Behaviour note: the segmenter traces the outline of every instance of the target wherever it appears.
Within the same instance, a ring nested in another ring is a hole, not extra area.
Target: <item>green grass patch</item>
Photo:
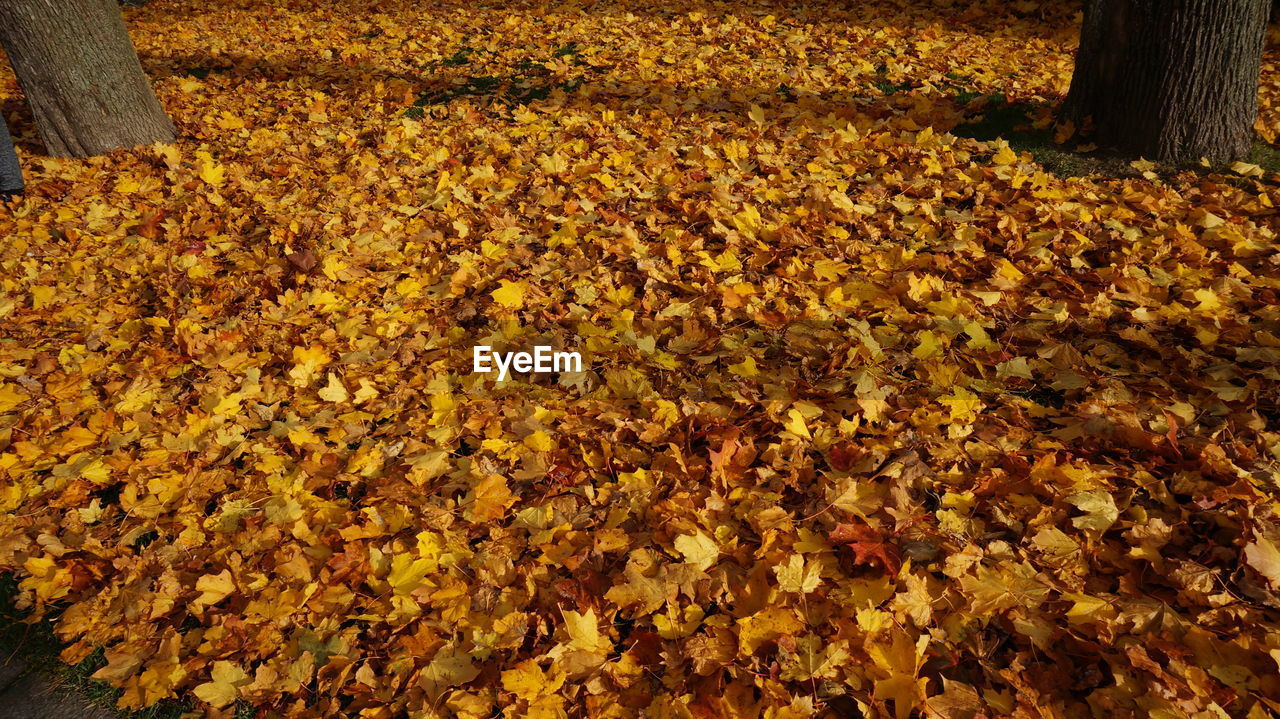
[[[1257,142],[1255,144],[1249,161],[1253,164],[1257,165],[1267,172],[1275,174],[1280,174],[1280,146]]]
[[[175,701],[164,701],[145,710],[130,712],[117,709],[115,705],[122,691],[89,677],[106,664],[103,650],[98,650],[76,665],[65,664],[58,658],[63,646],[54,633],[53,626],[56,616],[51,616],[34,623],[26,621],[24,613],[15,607],[18,591],[18,583],[11,575],[0,576],[0,657],[18,659],[32,671],[42,674],[54,683],[63,686],[85,698],[90,702],[109,710],[126,719],[178,719],[192,711],[192,706]]]
[[[466,76],[446,87],[435,87],[422,92],[406,111],[406,116],[415,119],[422,119],[431,107],[445,105],[455,100],[470,97],[510,106],[521,105],[548,98],[556,91],[575,93],[586,80],[581,76],[557,82],[543,61],[532,58],[525,58],[516,63],[508,74]],[[553,57],[578,57],[580,50],[576,43],[570,43],[554,50]],[[464,48],[443,61],[442,65],[453,66],[467,62],[471,51]]]
[[[1073,177],[1097,174],[1125,176],[1135,174],[1135,170],[1126,163],[1116,159],[1080,153],[1055,143],[1051,129],[1041,129],[1034,126],[1037,106],[1023,103],[1010,103],[1003,94],[967,97],[961,95],[956,97],[956,102],[965,105],[984,100],[984,108],[974,121],[961,125],[954,130],[955,135],[988,142],[1003,138],[1015,152],[1029,152],[1048,172],[1061,177]]]
[[[1133,165],[1134,158],[1103,151],[1080,152],[1054,141],[1052,128],[1036,128],[1037,115],[1043,116],[1043,107],[1024,103],[1010,103],[1002,94],[963,99],[958,95],[955,101],[966,106],[976,101],[982,103],[981,108],[973,121],[958,126],[953,132],[957,136],[988,142],[1003,138],[1015,152],[1027,152],[1050,173],[1062,177],[1099,176],[1121,178],[1141,177],[1144,173]],[[1230,172],[1227,167],[1207,168],[1197,163],[1178,163],[1156,162],[1150,171],[1168,181],[1180,173]],[[1255,146],[1248,161],[1273,174],[1280,174],[1280,147],[1259,142]]]
[[[220,73],[226,73],[231,71],[232,67],[210,66],[196,66],[186,70],[185,76],[201,80],[207,79],[211,74]]]
[[[915,89],[917,86],[912,83],[893,83],[885,79],[880,79],[871,84],[886,96],[890,96]]]
[[[964,107],[986,96],[981,92],[974,90],[954,87],[948,88],[953,92],[952,99],[959,106]]]
[[[569,56],[574,56],[580,54],[580,48],[576,42],[570,42],[553,51],[552,58],[559,58]]]
[[[472,48],[462,47],[453,54],[442,61],[442,65],[450,67],[459,67],[469,63],[471,54],[474,52]]]

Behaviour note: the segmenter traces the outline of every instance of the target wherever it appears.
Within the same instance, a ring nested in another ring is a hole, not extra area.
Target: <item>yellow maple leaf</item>
[[[701,624],[706,615],[702,608],[695,605],[685,606],[682,611],[668,604],[667,615],[657,614],[653,617],[654,624],[658,631],[659,636],[665,639],[678,639],[691,635]]]
[[[233,392],[219,399],[213,406],[210,411],[215,415],[228,417],[237,414],[240,410],[243,398],[243,394],[239,392]]]
[[[938,356],[942,351],[942,343],[936,334],[928,329],[919,333],[918,338],[918,345],[912,351],[912,355],[918,359],[925,360]]]
[[[198,607],[211,606],[220,602],[235,591],[236,587],[230,570],[224,569],[221,573],[214,575],[204,575],[198,578],[196,584],[196,588],[202,594],[194,600],[193,604]]]
[[[920,636],[914,643],[905,631],[898,629],[892,633],[892,641],[881,640],[868,646],[868,652],[876,666],[889,676],[875,681],[873,695],[878,700],[893,700],[894,712],[897,719],[907,719],[922,700],[927,678],[917,678],[929,640],[928,636]]]
[[[307,347],[295,346],[292,351],[292,358],[295,363],[294,367],[290,369],[289,376],[295,383],[304,385],[309,384],[319,370],[330,362],[330,356],[323,346],[318,346]]]
[[[335,373],[331,372],[328,375],[328,384],[323,388],[318,391],[319,397],[328,402],[339,403],[347,401],[348,395],[346,388]]]
[[[754,357],[748,356],[740,363],[728,365],[728,369],[735,375],[746,378],[756,377],[760,374],[755,361]]]
[[[805,420],[803,413],[798,409],[793,408],[788,411],[788,418],[784,425],[786,430],[799,437],[812,440],[812,436]]]
[[[1245,176],[1254,177],[1261,177],[1265,175],[1265,170],[1261,167],[1255,164],[1238,161],[1231,165],[1232,171]]]
[[[957,387],[952,394],[939,398],[939,402],[949,408],[949,418],[951,422],[966,423],[972,422],[983,405],[979,398],[974,393],[963,387]]]
[[[820,566],[815,562],[806,563],[805,559],[799,554],[792,554],[786,563],[774,567],[774,572],[778,579],[780,588],[784,591],[806,594],[816,589],[821,582],[820,573]]]
[[[80,477],[98,484],[106,484],[110,481],[111,473],[111,468],[100,458],[95,458],[80,468],[79,473]]]
[[[557,672],[553,669],[548,673],[543,671],[534,660],[529,659],[520,663],[513,668],[502,672],[501,679],[503,688],[513,693],[518,697],[528,701],[532,701],[543,695],[552,693],[564,683],[564,675]]]
[[[470,654],[459,647],[453,641],[438,649],[430,663],[423,670],[419,679],[419,685],[432,697],[439,697],[445,689],[462,685],[473,680],[480,674],[480,670],[474,663]]]
[[[357,404],[363,404],[378,397],[379,393],[375,384],[366,378],[359,379],[359,386],[354,395],[354,399]]]
[[[1244,547],[1244,555],[1246,563],[1261,574],[1274,589],[1280,590],[1280,548],[1266,536],[1259,534],[1255,536],[1254,541]]]
[[[394,555],[391,561],[391,570],[387,579],[396,595],[409,595],[423,584],[426,575],[436,569],[436,562],[430,559],[415,559],[412,555],[404,553]]]
[[[16,407],[29,399],[29,395],[19,389],[16,385],[6,383],[0,386],[0,412],[6,412]]]
[[[606,594],[606,599],[624,607],[639,606],[635,611],[638,616],[650,614],[659,608],[666,602],[667,590],[663,572],[649,551],[642,548],[632,552],[624,571],[626,582],[613,586]]]
[[[761,645],[784,636],[794,635],[804,626],[793,608],[774,604],[754,614],[738,620],[739,629],[738,636],[740,656],[752,656]]]
[[[52,303],[57,290],[55,286],[36,286],[31,289],[32,303],[33,309],[40,309]]]
[[[720,549],[714,540],[703,532],[699,531],[693,534],[678,536],[674,541],[675,548],[684,556],[686,561],[696,567],[701,571],[705,571],[711,567],[719,557]]]
[[[1076,517],[1072,519],[1073,525],[1079,528],[1103,532],[1110,528],[1119,517],[1119,511],[1112,496],[1109,492],[1099,490],[1079,493],[1066,497],[1068,501],[1086,514],[1082,517]]]
[[[245,128],[245,123],[243,119],[225,110],[224,109],[215,123],[222,129],[227,130],[236,130]]]
[[[568,610],[562,612],[565,623],[565,628],[570,637],[569,646],[574,649],[592,652],[609,652],[613,643],[599,633],[598,619],[593,608],[588,608],[584,613]]]
[[[1018,154],[1011,149],[1011,148],[1001,140],[999,149],[992,158],[994,164],[998,166],[1008,166],[1013,164],[1019,160]]]
[[[228,661],[216,661],[211,672],[212,681],[196,686],[193,692],[197,697],[214,707],[218,708],[226,706],[238,700],[240,696],[240,688],[251,682],[248,674],[234,664]]]
[[[1008,361],[1002,362],[997,365],[997,377],[1001,379],[1016,377],[1032,380],[1034,379],[1026,357],[1016,357]]]
[[[200,165],[199,177],[208,184],[217,186],[222,184],[225,180],[225,168],[215,161],[210,153],[203,151],[199,151],[195,153]]]
[[[1062,598],[1075,603],[1066,616],[1071,623],[1094,623],[1114,620],[1116,616],[1116,609],[1105,599],[1081,593],[1064,592]]]
[[[146,655],[128,646],[128,642],[107,650],[103,653],[107,663],[92,674],[90,678],[97,681],[116,682],[122,682],[133,676],[146,658]]]
[[[523,444],[533,450],[543,452],[551,451],[554,446],[552,439],[545,431],[538,430],[524,437]]]
[[[488,474],[475,487],[470,497],[471,502],[467,503],[466,514],[470,521],[485,521],[499,519],[506,515],[507,509],[516,499],[508,487],[506,478],[498,474]]]
[[[518,309],[524,306],[525,302],[525,297],[528,285],[524,282],[514,282],[506,280],[502,280],[499,288],[490,293],[491,295],[501,306],[513,309]]]
[[[407,477],[415,486],[421,486],[433,479],[446,473],[450,468],[449,453],[441,450],[427,452],[408,460],[410,467]]]

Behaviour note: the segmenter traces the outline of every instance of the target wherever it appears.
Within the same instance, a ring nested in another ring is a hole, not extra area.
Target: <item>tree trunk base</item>
[[[100,154],[116,148],[174,141],[177,132],[157,100],[143,72],[115,0],[1,0],[0,5],[0,42],[8,53],[47,151],[52,155],[84,157]]]
[[[1075,72],[1062,117],[1100,145],[1131,155],[1172,162],[1193,162],[1205,158],[1217,164],[1247,157],[1252,149],[1262,51],[1270,0],[1087,0]]]

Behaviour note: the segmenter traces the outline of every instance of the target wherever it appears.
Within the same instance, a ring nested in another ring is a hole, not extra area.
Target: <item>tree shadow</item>
[[[143,66],[152,78],[183,77],[218,80],[231,86],[256,82],[288,82],[300,89],[315,88],[331,96],[355,101],[364,99],[376,82],[398,82],[406,89],[405,99],[387,112],[416,119],[449,113],[453,102],[466,102],[483,110],[506,111],[543,101],[567,102],[575,99],[612,109],[662,111],[679,118],[745,117],[757,107],[781,123],[792,117],[837,115],[882,120],[907,114],[922,101],[932,104],[927,125],[939,133],[951,132],[965,123],[979,119],[991,104],[1004,101],[1002,96],[976,92],[968,77],[952,76],[942,83],[909,80],[893,82],[883,73],[868,76],[855,84],[820,91],[758,82],[692,82],[638,75],[611,67],[576,64],[571,74],[551,72],[542,64],[526,59],[506,68],[473,69],[458,55],[413,71],[366,62],[317,62],[287,57],[264,58],[245,54],[214,54],[201,51],[181,55],[142,53]],[[573,60],[574,51],[571,43],[552,53]]]
[[[218,53],[196,48],[179,55],[139,49],[144,69],[152,79],[180,76],[202,79],[223,74],[239,80],[296,81],[326,91],[355,95],[378,80],[399,82],[412,89],[412,96],[403,109],[410,117],[421,118],[448,107],[456,99],[483,105],[513,107],[575,93],[623,106],[651,105],[675,109],[681,115],[712,113],[741,114],[758,105],[767,111],[797,110],[819,114],[851,112],[879,119],[899,111],[924,92],[942,108],[933,129],[945,133],[975,116],[975,101],[985,97],[959,78],[949,87],[931,88],[881,75],[860,86],[813,92],[786,86],[743,83],[710,87],[663,80],[650,80],[588,70],[574,77],[556,76],[532,62],[502,72],[468,71],[464,46],[448,59],[411,71],[376,62],[317,62],[242,53]],[[477,40],[514,11],[528,21],[564,26],[575,18],[601,18],[626,25],[638,22],[676,23],[696,14],[713,21],[736,16],[749,24],[773,14],[784,25],[844,23],[870,33],[940,27],[977,36],[1018,40],[1045,39],[1071,26],[1080,2],[1011,4],[1001,0],[901,0],[852,4],[831,0],[797,3],[792,0],[741,0],[731,3],[651,3],[640,0],[584,0],[550,6],[485,2],[440,6],[439,13],[466,13],[467,25],[477,28]],[[327,17],[347,17],[355,24],[387,14],[382,0],[316,0],[302,13],[295,13],[254,0],[235,0],[214,4],[180,0],[160,0],[124,10],[129,20],[161,26],[236,13],[267,13],[273,16],[317,12]],[[16,145],[29,153],[43,153],[43,145],[20,94],[2,102]],[[573,61],[572,40],[556,52]]]
[[[939,27],[963,33],[1026,41],[1056,37],[1062,29],[1074,30],[1082,0],[1010,2],[1006,0],[891,0],[873,3],[832,0],[742,0],[714,3],[684,2],[653,3],[648,0],[571,0],[554,4],[484,0],[478,2],[436,3],[435,12],[464,15],[468,23],[484,31],[497,26],[514,12],[531,23],[548,22],[559,24],[578,18],[592,17],[627,24],[638,22],[673,22],[695,16],[714,21],[735,17],[749,22],[770,16],[794,24],[850,23],[873,32],[888,29],[911,29]],[[218,3],[196,3],[189,0],[174,2],[150,2],[147,7],[130,10],[130,16],[148,20],[162,18],[176,3],[186,19],[235,13],[264,13],[262,0],[229,0]],[[388,9],[384,0],[316,0],[306,4],[306,11],[352,18],[371,18],[387,15]],[[297,14],[281,8],[279,15]]]

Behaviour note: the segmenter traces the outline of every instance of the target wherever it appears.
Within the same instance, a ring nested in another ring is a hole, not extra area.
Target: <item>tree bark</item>
[[[0,200],[14,193],[20,193],[24,188],[22,171],[7,128],[7,124],[4,117],[0,114]]]
[[[0,41],[10,58],[48,153],[59,156],[92,156],[120,147],[173,141],[176,131],[153,92],[139,62],[115,0],[0,0]]]
[[[1087,0],[1076,67],[1062,116],[1087,134],[1091,128],[1097,144],[1157,161],[1188,162],[1206,158],[1217,164],[1248,157],[1253,143],[1262,52],[1271,0]]]

